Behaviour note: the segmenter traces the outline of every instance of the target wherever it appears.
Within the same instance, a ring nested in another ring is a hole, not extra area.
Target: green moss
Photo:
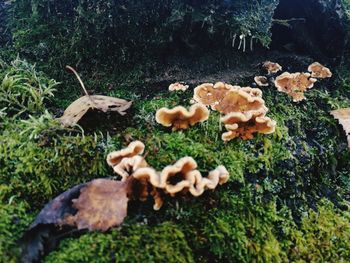
[[[159,170],[185,156],[192,156],[197,161],[200,171],[205,173],[221,164],[226,166],[232,176],[227,184],[198,198],[187,196],[166,197],[164,207],[158,212],[153,211],[151,201],[130,203],[127,220],[121,228],[105,233],[89,233],[64,239],[58,249],[47,256],[46,261],[73,262],[178,261],[189,262],[193,261],[210,262],[228,261],[233,262],[330,261],[334,258],[339,262],[346,261],[349,249],[349,216],[346,203],[350,181],[350,162],[345,135],[342,129],[329,113],[330,110],[349,105],[346,76],[342,73],[337,90],[328,90],[321,88],[307,92],[308,101],[295,104],[285,95],[268,88],[264,90],[264,98],[270,110],[268,115],[277,121],[278,127],[273,135],[257,135],[253,140],[245,141],[237,139],[225,144],[220,139],[223,127],[219,127],[219,113],[212,113],[208,121],[194,126],[187,130],[174,132],[157,124],[154,117],[156,110],[165,106],[188,105],[193,91],[174,93],[158,93],[155,97],[140,99],[123,86],[116,91],[111,90],[110,94],[127,94],[129,98],[134,98],[134,109],[128,114],[128,125],[117,123],[118,133],[98,127],[90,133],[78,127],[62,128],[47,109],[58,110],[51,105],[30,116],[26,114],[3,117],[0,134],[0,182],[1,212],[0,229],[4,234],[0,240],[0,252],[5,251],[0,261],[18,260],[18,239],[43,205],[52,198],[72,186],[99,177],[112,176],[112,169],[107,166],[105,158],[109,151],[119,149],[127,144],[122,135],[145,141],[148,163]],[[3,78],[8,70],[22,74],[6,65],[0,74]],[[20,220],[18,226],[9,224],[16,214]],[[39,81],[46,84],[48,80],[44,75]]]
[[[175,225],[169,222],[166,222],[152,227],[144,225],[132,225],[121,230],[114,230],[108,233],[93,233],[87,234],[78,238],[70,238],[62,242],[58,250],[50,254],[45,260],[45,262],[194,262],[191,250],[188,245],[183,232]],[[86,251],[86,253],[81,253],[81,251]]]

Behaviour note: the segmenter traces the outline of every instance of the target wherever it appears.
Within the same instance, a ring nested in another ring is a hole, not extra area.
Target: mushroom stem
[[[232,41],[232,47],[234,48],[237,35],[238,34],[234,34]]]
[[[237,49],[240,50],[241,45],[242,43],[242,39],[240,39],[239,45]]]
[[[252,35],[250,42],[250,50],[253,51],[253,41],[254,37]]]
[[[243,52],[247,51],[246,50],[246,38],[244,35],[243,40]]]

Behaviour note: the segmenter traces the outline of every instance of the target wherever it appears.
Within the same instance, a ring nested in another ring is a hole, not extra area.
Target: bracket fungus
[[[325,79],[323,78],[328,78],[332,77],[332,73],[329,68],[328,68],[324,66],[318,62],[315,62],[308,66],[308,71],[311,72],[311,77],[316,78]]]
[[[191,174],[197,167],[197,163],[195,161],[192,157],[183,157],[177,161],[174,165],[169,165],[162,170],[161,175],[161,184],[160,186],[166,190],[166,192],[173,196],[175,194],[184,190],[184,189],[188,189],[195,183],[194,178]]]
[[[256,116],[261,115],[266,113],[268,109],[265,105],[265,101],[261,98],[261,94],[259,89],[253,89],[249,87],[244,88],[230,90],[222,100],[219,104],[215,105],[215,110],[220,112],[226,114],[233,112],[241,112],[245,114],[251,113]]]
[[[255,82],[258,86],[263,87],[269,86],[269,83],[267,77],[263,76],[255,76],[254,79]]]
[[[214,110],[215,110],[215,105],[219,104],[227,94],[230,90],[239,88],[241,87],[229,85],[222,82],[218,82],[215,84],[209,83],[205,83],[198,86],[194,89],[194,94],[193,99],[199,103],[209,106]]]
[[[190,107],[190,109],[188,110],[182,106],[178,106],[172,109],[164,108],[159,109],[156,113],[156,121],[166,127],[172,127],[173,130],[186,129],[198,123],[203,122],[207,120],[209,116],[209,110],[202,104],[195,104]]]
[[[267,61],[263,63],[263,68],[267,70],[269,75],[270,74],[276,73],[282,70],[282,66],[279,64],[274,62],[268,61]]]
[[[227,130],[228,131],[222,134],[222,139],[225,141],[229,141],[237,137],[241,137],[244,140],[252,139],[254,133],[269,134],[274,133],[276,125],[276,121],[273,120],[268,117],[264,116],[256,116],[244,114],[237,112],[232,112],[221,118],[222,123],[224,123]]]
[[[170,84],[168,89],[170,90],[168,91],[177,91],[181,90],[182,91],[186,91],[189,87],[189,85],[185,85],[181,83],[177,82],[175,83]]]
[[[108,154],[106,160],[109,165],[113,167],[117,165],[121,162],[123,158],[130,157],[128,158],[133,157],[137,155],[141,155],[144,152],[145,146],[141,141],[133,141],[125,148],[118,151],[114,151]]]
[[[278,91],[286,93],[290,96],[292,97],[294,102],[298,102],[303,100],[306,99],[304,95],[304,93],[307,89],[311,89],[314,85],[314,84],[317,80],[315,78],[311,78],[311,74],[309,73],[294,73],[284,72],[284,73],[277,77],[275,81],[275,86],[278,90]]]

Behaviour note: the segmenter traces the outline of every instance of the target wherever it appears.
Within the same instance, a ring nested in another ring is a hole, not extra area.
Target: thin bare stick
[[[68,65],[66,65],[66,68],[73,72],[78,80],[84,92],[88,97],[89,95],[87,91],[83,82],[78,74],[75,69]]]
[[[68,65],[66,65],[66,68],[73,72],[76,77],[78,80],[83,90],[86,95],[95,106],[97,105],[95,103],[87,91],[84,84],[79,75],[74,68]]]

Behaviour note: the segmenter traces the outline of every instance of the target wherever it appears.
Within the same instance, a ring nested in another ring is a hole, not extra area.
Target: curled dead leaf
[[[117,112],[122,116],[126,114],[126,110],[130,108],[132,104],[132,101],[128,101],[126,100],[108,96],[98,95],[89,95],[82,81],[76,71],[72,67],[68,66],[66,67],[73,72],[76,76],[80,83],[82,88],[86,95],[76,100],[71,104],[67,108],[64,112],[63,116],[58,119],[62,125],[67,126],[72,126],[78,123],[81,118],[91,109],[99,110],[106,113],[109,112]]]
[[[337,119],[341,125],[342,125],[347,137],[349,151],[350,149],[350,108],[344,108],[340,109],[331,111],[331,115],[333,115],[335,119]]]

